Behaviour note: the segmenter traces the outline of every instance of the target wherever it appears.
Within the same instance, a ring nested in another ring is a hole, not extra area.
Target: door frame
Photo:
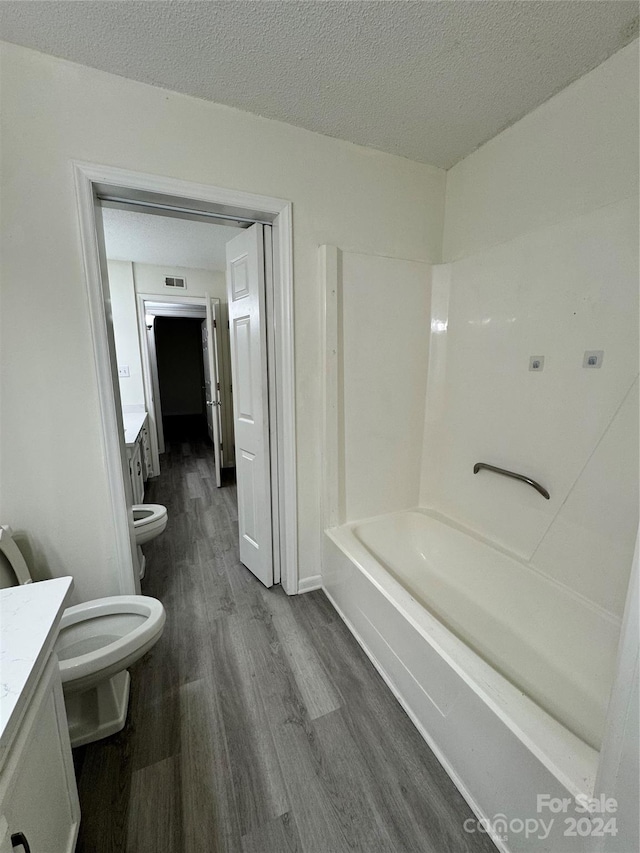
[[[185,312],[168,313],[159,316],[190,317],[188,306],[199,308],[198,315],[204,310],[206,321],[212,323],[212,311],[208,303],[211,298],[204,296],[194,296],[136,293],[136,304],[140,350],[142,365],[142,374],[145,403],[150,425],[150,439],[153,475],[157,477],[160,473],[159,455],[164,452],[164,442],[162,420],[162,407],[156,405],[156,398],[159,394],[159,382],[157,389],[157,357],[154,363],[150,357],[149,347],[144,345],[152,333],[155,347],[155,334],[147,327],[145,302],[162,303],[168,306],[185,306]]]
[[[142,367],[142,376],[145,404],[150,426],[150,443],[152,470],[152,476],[158,476],[160,472],[160,456],[165,450],[162,410],[157,362],[157,353],[154,327],[147,324],[148,305],[167,305],[166,311],[155,309],[155,316],[179,317],[190,317],[204,320],[215,342],[215,321],[214,306],[219,308],[221,300],[217,297],[205,296],[190,296],[136,293],[136,308],[140,351]],[[216,412],[219,452],[214,449],[216,476],[216,486],[221,486],[222,452],[222,433],[219,412]],[[214,368],[213,373],[216,383],[220,383],[217,354],[214,349],[210,355],[210,368]],[[217,390],[218,399],[222,394]]]
[[[92,337],[102,429],[102,447],[107,473],[107,483],[110,491],[122,592],[135,590],[134,556],[131,549],[132,513],[126,503],[122,482],[121,442],[109,342],[112,322],[104,301],[108,296],[103,287],[103,265],[95,206],[103,187],[116,188],[125,193],[152,194],[192,202],[194,210],[206,210],[271,223],[273,238],[273,324],[278,332],[275,342],[275,363],[268,368],[274,371],[278,393],[275,401],[278,445],[277,469],[270,474],[277,477],[279,496],[279,531],[281,582],[286,594],[298,593],[295,383],[293,280],[292,203],[282,199],[81,161],[72,161],[88,302],[88,316]]]

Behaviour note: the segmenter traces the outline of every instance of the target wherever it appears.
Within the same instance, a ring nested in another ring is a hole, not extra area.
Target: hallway
[[[162,460],[162,476],[149,483],[146,501],[165,503],[170,516],[166,533],[145,547],[147,570],[142,592],[161,599],[168,613],[163,639],[131,670],[132,688],[128,722],[122,733],[76,751],[82,818],[78,853],[281,853],[339,853],[343,851],[428,853],[496,851],[485,834],[465,834],[462,823],[473,814],[321,591],[288,598],[279,587],[267,591],[238,561],[235,485],[216,489],[210,450],[204,442],[172,443]]]

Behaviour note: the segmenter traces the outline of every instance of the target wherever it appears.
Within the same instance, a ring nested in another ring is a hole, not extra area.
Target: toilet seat
[[[137,660],[156,643],[163,630],[166,617],[162,602],[147,596],[112,596],[83,603],[66,609],[61,619],[59,636],[56,645],[63,687],[66,693],[83,691],[125,669]]]
[[[150,504],[142,504],[138,505],[133,505],[133,521],[136,543],[139,546],[151,540],[163,532],[166,527],[168,519],[167,509],[164,505]]]

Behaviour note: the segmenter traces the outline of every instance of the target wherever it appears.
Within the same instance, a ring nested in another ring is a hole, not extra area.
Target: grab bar
[[[474,474],[477,474],[482,468],[526,483],[531,486],[546,499],[550,500],[550,494],[544,487],[534,480],[524,475],[494,466],[487,463],[480,462],[475,464],[473,470]]]

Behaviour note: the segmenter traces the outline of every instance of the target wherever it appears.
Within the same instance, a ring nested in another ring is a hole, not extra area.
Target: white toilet
[[[168,517],[166,506],[154,504],[139,504],[132,507],[136,544],[140,546],[160,535],[165,529],[167,525]]]
[[[87,602],[68,608],[63,614],[58,638],[55,649],[58,656],[72,747],[77,747],[115,733],[124,727],[128,702],[130,678],[127,668],[145,654],[160,639],[166,619],[163,603],[153,598],[139,595],[108,597]],[[0,530],[0,549],[19,584],[31,583],[32,579],[25,561],[12,537],[10,528],[2,526]],[[3,575],[1,586],[14,585],[6,582]]]
[[[132,506],[135,538],[137,551],[140,581],[144,578],[146,566],[146,559],[141,546],[155,538],[163,532],[167,526],[168,516],[166,506],[154,504],[139,504]]]

